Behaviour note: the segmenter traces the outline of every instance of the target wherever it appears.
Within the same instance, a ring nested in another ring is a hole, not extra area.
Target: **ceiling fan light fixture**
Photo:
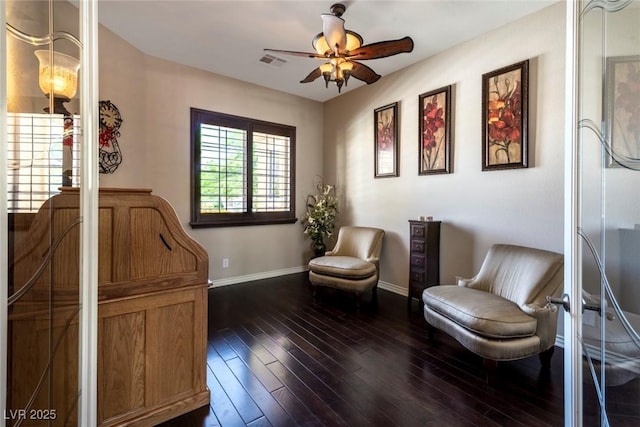
[[[269,49],[264,49],[266,51],[323,60],[323,65],[314,69],[299,83],[310,83],[322,76],[328,89],[329,81],[334,81],[340,93],[342,87],[346,85],[351,76],[370,85],[382,78],[374,70],[359,61],[366,60],[384,58],[402,53],[408,53],[412,51],[414,46],[413,40],[408,36],[395,40],[385,40],[365,45],[362,37],[357,33],[344,28],[345,21],[341,18],[347,7],[341,3],[337,3],[331,6],[331,14],[320,14],[323,22],[322,32],[317,34],[311,42],[315,53]]]
[[[340,93],[342,86],[346,86],[355,65],[353,62],[339,57],[333,57],[319,67],[320,74],[323,78],[325,82],[325,87],[328,88],[328,84],[332,81],[335,82],[339,92]]]

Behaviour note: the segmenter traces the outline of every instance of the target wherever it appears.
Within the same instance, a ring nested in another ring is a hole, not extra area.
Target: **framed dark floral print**
[[[483,159],[482,164],[482,171],[503,169],[524,168],[528,167],[528,68],[529,60],[521,62],[484,74],[482,80]]]
[[[640,56],[607,57],[606,66],[605,104],[606,108],[606,137],[607,167],[616,167],[629,165],[633,163],[637,164],[640,154]]]
[[[374,129],[375,141],[374,158],[375,178],[384,177],[395,177],[399,176],[399,172],[398,149],[399,145],[398,134],[398,102],[390,104],[374,110]]]
[[[452,120],[451,111],[451,85],[428,92],[419,95],[419,175],[451,173],[451,124]]]

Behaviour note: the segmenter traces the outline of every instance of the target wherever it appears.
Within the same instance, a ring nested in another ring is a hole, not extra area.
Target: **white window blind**
[[[7,179],[8,208],[9,212],[36,212],[45,201],[58,192],[62,184],[62,142],[64,126],[64,115],[29,113],[9,113],[7,127],[8,152]],[[79,166],[80,154],[79,143],[80,121],[79,116],[74,116],[73,127],[73,183],[76,187],[79,183]]]
[[[200,177],[201,195],[201,212],[206,213],[245,212],[247,208],[247,195],[245,191],[247,177],[246,162],[247,140],[247,132],[242,130],[206,124],[201,124],[201,173]]]
[[[290,137],[253,132],[253,212],[267,212],[288,211],[290,207]]]
[[[248,199],[246,158],[248,154],[247,132],[243,130],[206,124],[202,124],[200,133],[201,137],[201,169],[200,180],[202,213],[241,213],[247,211],[247,203]],[[252,212],[281,212],[290,210],[290,137],[253,132],[252,151]]]

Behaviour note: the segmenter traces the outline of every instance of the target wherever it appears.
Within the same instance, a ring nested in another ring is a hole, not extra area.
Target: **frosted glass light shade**
[[[346,38],[346,45],[341,48],[341,53],[352,51],[362,46],[363,41],[362,37],[358,34],[349,30],[345,30]],[[325,55],[329,56],[330,53],[333,52],[332,48],[329,46],[323,33],[318,33],[312,41],[312,45],[316,52],[321,55]]]
[[[325,63],[324,63],[319,67],[322,73],[331,73],[333,69],[333,65],[329,62]]]
[[[358,34],[352,31],[348,30],[346,30],[346,45],[345,50],[348,51],[352,51],[362,46],[363,41],[362,37]]]
[[[340,69],[344,72],[345,71],[350,71],[352,70],[354,65],[352,62],[348,61],[344,61],[339,64]]]
[[[321,55],[325,55],[326,52],[330,51],[330,49],[324,36],[323,33],[320,33],[316,35],[312,41],[312,45],[316,52]]]
[[[77,76],[80,64],[77,59],[68,55],[58,52],[53,51],[53,67],[51,67],[51,56],[49,50],[38,50],[34,52],[39,61],[39,86],[43,93],[48,94],[53,93],[54,96],[64,97],[70,99],[76,94],[77,88]]]

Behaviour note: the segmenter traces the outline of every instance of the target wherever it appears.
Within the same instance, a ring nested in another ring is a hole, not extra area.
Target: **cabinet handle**
[[[424,257],[418,256],[412,256],[411,259],[411,264],[418,266],[423,266],[424,264]]]
[[[162,242],[169,251],[172,251],[172,248],[167,242],[162,234],[163,233],[159,233],[159,236]]]
[[[423,280],[423,273],[419,272],[412,272],[411,275],[411,280],[419,282],[422,282]]]
[[[425,233],[425,230],[423,226],[413,226],[412,231],[412,235],[418,237],[424,237]]]

